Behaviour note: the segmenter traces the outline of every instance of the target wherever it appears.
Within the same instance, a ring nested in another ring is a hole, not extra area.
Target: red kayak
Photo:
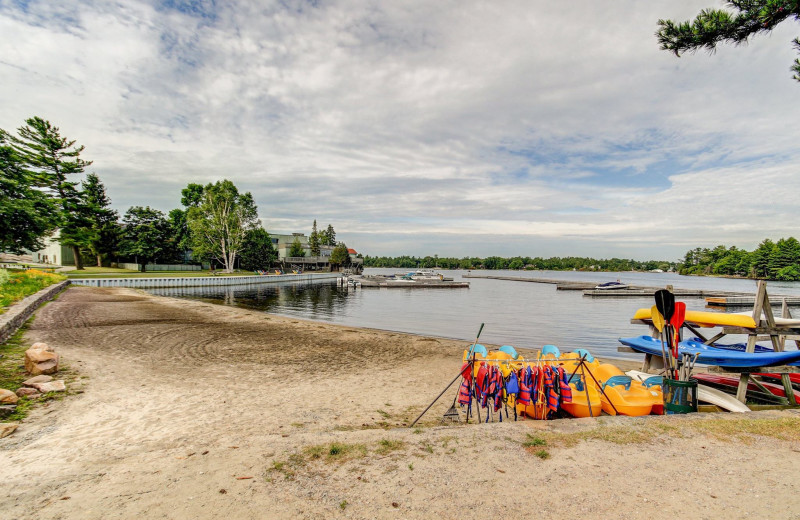
[[[771,373],[758,373],[753,375],[772,381],[776,381],[776,383],[782,386],[781,379],[781,374]],[[796,390],[800,388],[800,373],[790,373],[789,377],[793,386]]]
[[[692,377],[702,382],[726,389],[731,389],[733,393],[738,389],[739,381],[738,377],[714,374],[702,373],[697,373],[692,375]],[[762,385],[774,395],[780,397],[786,397],[785,391],[782,385],[768,382],[761,382]],[[754,382],[750,381],[748,385],[748,392],[760,393],[763,394],[763,392]],[[800,391],[794,389],[794,395],[797,402],[800,402]]]

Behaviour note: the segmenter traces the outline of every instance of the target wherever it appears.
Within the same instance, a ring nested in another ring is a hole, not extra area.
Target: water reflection
[[[522,350],[535,351],[548,342],[568,350],[582,346],[599,356],[641,359],[640,355],[619,353],[617,338],[647,333],[647,328],[629,323],[637,308],[653,306],[652,297],[604,298],[585,298],[580,291],[556,291],[556,285],[470,278],[470,289],[346,289],[329,280],[321,282],[291,282],[240,287],[166,288],[150,290],[154,294],[199,299],[211,302],[244,307],[287,316],[355,326],[461,339],[467,341],[473,340],[481,323],[486,324],[480,341],[495,344],[511,344]],[[674,274],[626,273],[536,272],[483,271],[478,274],[600,281],[617,280],[639,285],[664,286],[670,283],[677,288],[703,288],[732,291],[753,292],[755,285],[754,281],[681,276]],[[769,283],[770,294],[800,295],[800,284]],[[692,310],[705,310],[705,300],[701,298],[686,298],[687,307]],[[460,281],[465,271],[441,271]],[[393,272],[397,270],[369,270],[369,272]]]

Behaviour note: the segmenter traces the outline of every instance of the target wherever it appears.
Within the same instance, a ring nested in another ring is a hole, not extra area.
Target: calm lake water
[[[340,324],[473,341],[481,323],[485,323],[480,341],[493,344],[510,344],[524,351],[540,349],[543,344],[555,344],[564,351],[582,347],[599,356],[633,359],[640,359],[642,355],[617,353],[617,338],[648,333],[646,326],[629,324],[630,319],[637,309],[654,305],[653,298],[585,298],[580,291],[556,291],[556,285],[470,278],[470,289],[350,289],[339,287],[333,282],[267,284],[255,287],[152,289],[153,294],[198,299],[226,305],[234,305],[281,315]],[[618,280],[631,284],[663,287],[670,284],[677,288],[715,289],[729,291],[755,292],[756,282],[749,280],[683,276],[669,273],[602,273],[547,271],[474,271],[472,274],[600,282]],[[800,295],[800,283],[769,282],[769,295]],[[684,299],[689,310],[707,310],[703,298]],[[403,269],[366,269],[367,274],[403,272]],[[466,271],[441,271],[444,275],[460,280]],[[792,309],[794,316],[800,315],[797,309]]]

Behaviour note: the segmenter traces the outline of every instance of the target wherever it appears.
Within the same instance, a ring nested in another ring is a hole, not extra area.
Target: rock
[[[51,392],[61,392],[66,391],[65,381],[61,380],[55,380],[55,381],[40,383],[35,383],[30,386],[35,389],[42,393]]]
[[[18,396],[13,392],[9,390],[4,389],[0,389],[0,404],[16,404],[18,400]]]
[[[26,397],[35,397],[39,395],[39,393],[36,389],[29,387],[21,387],[15,392],[18,397],[28,396]]]
[[[54,349],[47,344],[43,342],[38,342],[33,344],[30,348],[32,349],[43,350],[51,352],[54,352]]]
[[[23,386],[27,386],[29,387],[36,383],[42,383],[52,381],[54,377],[47,375],[38,375],[27,380],[22,383]]]
[[[0,423],[0,438],[3,438],[11,434],[16,430],[20,423]]]
[[[0,419],[6,417],[10,415],[16,411],[16,405],[0,405]]]
[[[35,376],[42,374],[51,374],[57,372],[59,357],[57,353],[41,349],[28,348],[25,353],[24,363],[26,371]]]

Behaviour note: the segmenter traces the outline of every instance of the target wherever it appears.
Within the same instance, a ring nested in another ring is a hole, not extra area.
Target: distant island
[[[518,256],[509,258],[494,256],[484,258],[474,257],[455,258],[451,257],[428,256],[422,257],[409,256],[387,257],[366,255],[364,259],[364,267],[381,268],[392,268],[415,269],[420,268],[510,270],[553,270],[562,271],[566,270],[593,271],[677,271],[678,263],[661,260],[638,261],[630,259],[598,259],[582,257],[552,257],[547,259],[539,257],[522,257]]]

